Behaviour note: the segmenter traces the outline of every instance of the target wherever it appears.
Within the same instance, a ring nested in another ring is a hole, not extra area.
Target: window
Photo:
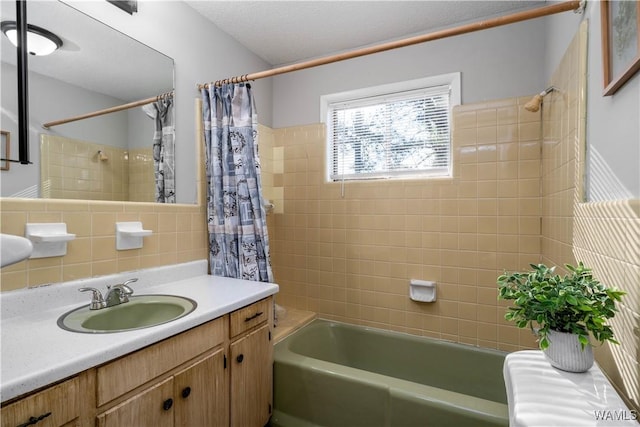
[[[373,179],[424,176],[449,176],[451,161],[451,137],[450,114],[452,106],[459,102],[459,73],[456,74],[373,88],[323,97],[323,108],[326,112],[328,149],[328,178],[333,181],[342,180]],[[457,88],[452,88],[457,81]]]

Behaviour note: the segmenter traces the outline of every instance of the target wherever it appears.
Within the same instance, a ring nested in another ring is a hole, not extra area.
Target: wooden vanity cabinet
[[[225,351],[227,315],[96,368],[96,383],[98,412],[97,427],[144,426],[161,427],[207,425],[228,425],[227,392],[225,365]]]
[[[273,345],[271,338],[273,298],[269,297],[198,327],[97,368],[96,383],[98,407],[97,427],[146,426],[152,427],[179,426],[183,427],[208,426],[262,427],[268,422],[272,408]]]
[[[268,297],[251,305],[79,374],[74,377],[3,406],[0,412],[1,427],[13,427],[31,425],[39,427],[76,427],[92,425],[99,427],[173,427],[217,426],[263,427],[268,421],[271,414],[272,402],[273,345],[271,339],[273,297]]]
[[[113,408],[97,416],[97,427],[141,426],[170,427],[174,424],[174,415],[172,406],[167,406],[163,403],[168,401],[173,394],[173,378],[168,378],[161,382],[152,386]]]
[[[270,297],[235,312],[231,313],[230,320],[230,415],[231,427],[262,427],[267,423],[271,415],[272,409],[273,348],[271,328],[272,311],[273,303]]]
[[[174,377],[174,395],[178,401],[175,407],[175,426],[183,427],[204,426],[229,426],[228,397],[228,390],[225,372],[225,361],[226,357],[224,349],[220,349],[197,363],[178,373]]]
[[[97,422],[98,427],[147,426],[160,427],[183,426],[228,426],[227,406],[224,365],[224,349],[219,349],[168,378],[143,390],[120,404],[98,415]]]
[[[79,377],[75,377],[4,406],[0,412],[1,427],[12,427],[34,425],[41,427],[70,427],[79,425],[78,419],[80,415],[79,394]]]

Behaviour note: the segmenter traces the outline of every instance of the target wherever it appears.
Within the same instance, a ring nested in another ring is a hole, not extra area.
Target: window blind
[[[332,103],[328,107],[328,124],[329,154],[331,165],[330,180],[368,179],[423,175],[448,175],[450,168],[450,87],[448,85]]]

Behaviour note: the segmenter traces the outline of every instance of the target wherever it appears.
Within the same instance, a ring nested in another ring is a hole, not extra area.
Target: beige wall
[[[578,32],[549,83],[560,90],[545,98],[543,121],[544,134],[543,143],[543,177],[542,181],[543,199],[542,255],[544,263],[561,266],[581,261],[592,268],[597,279],[609,286],[615,286],[627,292],[616,316],[611,322],[620,346],[606,344],[596,351],[597,360],[621,392],[636,409],[640,408],[640,338],[638,331],[640,320],[640,200],[623,200],[607,202],[583,203],[584,193],[586,102],[584,87],[586,80],[586,61],[587,23],[583,22]]]
[[[280,304],[318,312],[322,317],[452,340],[486,347],[513,350],[535,346],[529,330],[519,330],[502,319],[504,310],[497,300],[496,277],[505,269],[518,269],[540,260],[540,116],[525,111],[521,105],[531,98],[525,97],[462,106],[455,109],[453,123],[453,179],[395,180],[345,183],[343,198],[340,183],[327,183],[324,176],[325,138],[323,124],[275,130],[275,149],[283,150],[283,175],[274,174],[274,182],[282,181],[284,188],[284,211],[275,214],[274,226],[270,230],[275,277],[281,288],[277,298]],[[415,303],[408,298],[410,278],[438,281],[438,300],[434,303]]]

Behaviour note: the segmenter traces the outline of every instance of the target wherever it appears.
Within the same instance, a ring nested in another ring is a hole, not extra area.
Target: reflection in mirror
[[[28,1],[28,23],[48,29],[62,39],[64,45],[49,56],[29,56],[29,97],[31,160],[33,165],[19,165],[1,173],[2,196],[63,198],[103,200],[146,201],[175,203],[173,150],[174,134],[173,109],[174,66],[172,59],[61,2],[55,1]],[[3,34],[1,47],[2,71],[2,130],[17,135],[17,93],[16,50]],[[2,20],[15,19],[15,3],[1,2]],[[43,124],[74,118],[104,111],[117,111],[43,128]],[[146,104],[128,108],[118,108],[131,104]]]

